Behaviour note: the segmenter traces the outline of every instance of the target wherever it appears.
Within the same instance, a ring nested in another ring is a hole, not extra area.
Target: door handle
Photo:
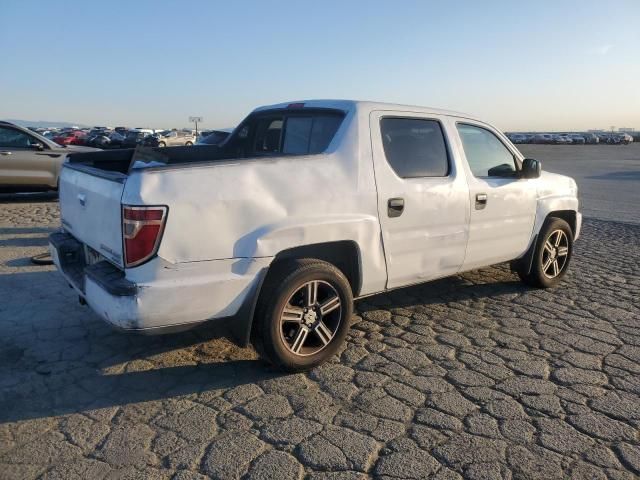
[[[390,218],[399,217],[403,213],[404,207],[404,198],[392,198],[388,200],[388,215]]]
[[[488,198],[486,193],[479,193],[477,195],[476,193],[475,208],[478,210],[484,209],[486,207]]]
[[[0,151],[0,155],[5,156],[10,155],[13,153],[10,151]]]
[[[485,193],[477,193],[476,196],[476,210],[481,210],[485,207],[487,206],[487,194]]]

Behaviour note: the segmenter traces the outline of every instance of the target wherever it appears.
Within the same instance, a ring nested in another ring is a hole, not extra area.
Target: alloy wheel
[[[279,327],[282,340],[289,351],[295,355],[306,356],[316,354],[328,346],[338,330],[342,320],[342,305],[340,297],[337,291],[330,283],[320,280],[313,280],[303,284],[290,296],[280,314],[280,323]]]
[[[553,231],[547,238],[545,242],[542,254],[542,273],[548,278],[552,279],[561,274],[567,264],[569,249],[569,240],[566,234],[563,230],[559,229]]]

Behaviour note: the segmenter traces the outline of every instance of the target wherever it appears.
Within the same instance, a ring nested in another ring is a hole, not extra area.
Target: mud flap
[[[237,345],[244,348],[248,346],[250,342],[251,330],[255,312],[261,289],[267,274],[269,268],[263,268],[258,274],[253,286],[247,295],[243,304],[235,315],[229,319],[228,325],[232,338]]]
[[[531,271],[533,260],[537,245],[538,235],[536,234],[533,239],[532,243],[526,253],[520,258],[515,260],[510,263],[510,267],[511,271],[515,272],[519,272],[524,275],[528,275]]]

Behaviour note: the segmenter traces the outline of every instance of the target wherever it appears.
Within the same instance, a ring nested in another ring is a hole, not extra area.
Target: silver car
[[[175,146],[191,146],[196,142],[196,138],[192,132],[186,131],[180,131],[174,130],[166,133],[158,138],[158,147]]]
[[[571,134],[567,135],[572,139],[574,145],[575,144],[579,144],[584,145],[586,142],[586,140],[584,136],[579,134]]]
[[[87,151],[96,151],[100,149],[81,146],[69,145],[62,146],[35,132],[11,123],[0,121],[0,190],[22,191],[45,190],[56,189],[58,185],[58,177],[63,163],[68,153]]]

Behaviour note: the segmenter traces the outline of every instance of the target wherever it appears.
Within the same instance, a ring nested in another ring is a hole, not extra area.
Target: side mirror
[[[521,176],[522,178],[531,179],[540,177],[541,171],[541,161],[530,158],[525,158],[522,165]]]
[[[30,144],[31,148],[38,151],[42,151],[44,150],[44,146],[42,143],[38,142],[34,143],[32,143]]]

